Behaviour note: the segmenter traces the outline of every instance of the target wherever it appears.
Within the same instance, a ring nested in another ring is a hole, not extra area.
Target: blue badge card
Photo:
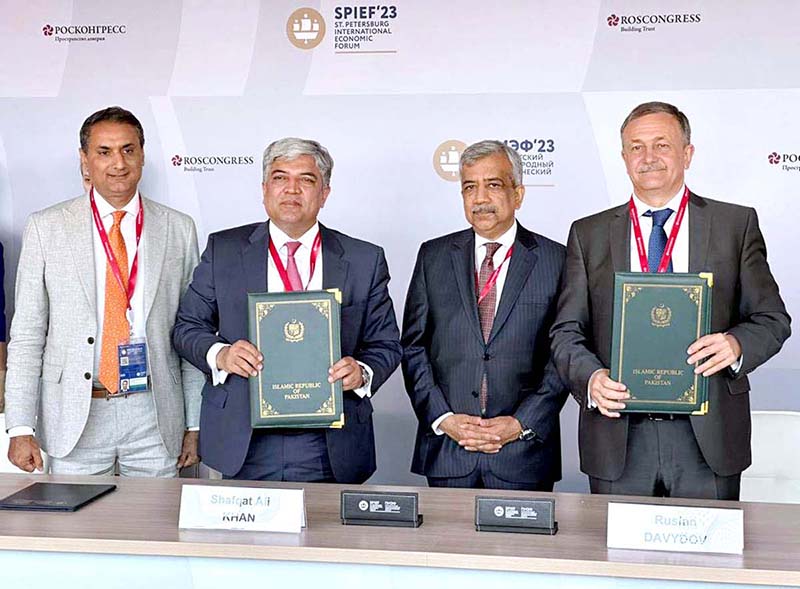
[[[119,377],[119,394],[128,394],[149,391],[149,381],[146,338],[137,338],[118,345]]]

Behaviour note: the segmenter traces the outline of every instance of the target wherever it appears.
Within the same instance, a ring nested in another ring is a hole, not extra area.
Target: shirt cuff
[[[27,435],[34,435],[34,429],[28,426],[17,426],[9,429],[7,433],[10,438],[22,436]]]
[[[371,397],[372,393],[371,389],[371,385],[373,377],[373,371],[367,364],[357,361],[360,366],[365,369],[368,374],[368,378],[367,383],[363,386],[353,390],[353,392],[361,398],[367,397],[367,398]]]
[[[743,354],[742,354],[735,363],[730,366],[730,370],[735,374],[738,374],[743,364]]]
[[[185,431],[190,432],[196,432],[200,430],[199,426],[195,426],[193,427],[187,427]]]
[[[448,417],[455,414],[452,412],[447,412],[439,417],[432,423],[431,427],[434,433],[438,436],[445,434],[439,427],[444,420]]]
[[[596,409],[597,405],[594,401],[591,396],[591,385],[592,381],[596,374],[604,369],[601,368],[592,373],[589,380],[587,384],[587,407],[590,409]]]
[[[223,370],[217,368],[217,364],[216,361],[218,353],[224,348],[230,345],[221,342],[217,342],[210,347],[207,353],[206,358],[207,363],[211,371],[212,379],[212,385],[216,386],[225,382],[229,373]]]

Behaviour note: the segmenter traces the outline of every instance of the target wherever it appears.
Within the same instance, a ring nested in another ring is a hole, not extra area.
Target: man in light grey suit
[[[25,229],[16,283],[16,311],[11,324],[8,365],[6,422],[10,437],[9,460],[28,473],[43,466],[40,448],[50,455],[53,474],[109,474],[118,463],[120,473],[129,476],[177,476],[177,469],[196,463],[202,373],[178,358],[169,341],[181,295],[187,287],[198,258],[195,227],[190,217],[140,196],[138,186],[144,161],[142,125],[131,112],[112,106],[88,117],[80,130],[82,169],[87,170],[92,186],[86,194],[32,214]],[[140,379],[141,392],[132,393],[134,380],[126,380],[126,352],[145,352],[148,376]]]

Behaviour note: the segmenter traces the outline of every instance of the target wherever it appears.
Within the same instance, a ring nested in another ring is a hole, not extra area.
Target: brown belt
[[[99,389],[92,389],[91,397],[98,399],[108,399],[121,397],[125,397],[128,395],[117,393],[112,393],[105,388],[101,388]]]

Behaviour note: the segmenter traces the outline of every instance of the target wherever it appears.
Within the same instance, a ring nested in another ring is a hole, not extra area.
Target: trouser
[[[554,481],[524,482],[514,482],[501,479],[492,472],[489,465],[490,455],[480,453],[478,457],[478,463],[475,469],[469,474],[463,477],[427,477],[429,486],[434,487],[467,488],[478,488],[512,490],[523,490],[549,492],[553,490]]]
[[[50,458],[50,470],[52,474],[113,475],[118,464],[120,475],[134,477],[177,477],[177,456],[171,456],[164,445],[158,428],[152,392],[115,396],[108,399],[92,398],[87,423],[74,449],[64,458]]]
[[[325,433],[321,431],[282,429],[265,429],[253,430],[248,452],[242,467],[231,479],[307,482],[335,482],[329,458]]]
[[[644,415],[630,415],[625,467],[621,476],[613,481],[590,477],[591,493],[669,497],[739,500],[741,474],[723,477],[715,474],[707,464],[698,445],[688,416],[675,416],[671,418],[655,418]]]

